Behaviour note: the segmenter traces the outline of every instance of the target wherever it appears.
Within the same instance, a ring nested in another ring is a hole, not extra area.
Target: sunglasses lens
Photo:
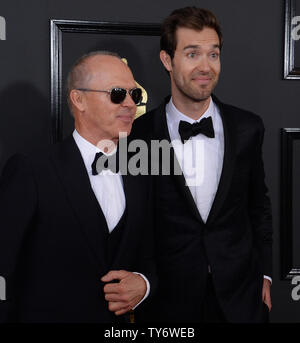
[[[139,104],[142,100],[142,90],[140,88],[136,88],[131,91],[131,96],[135,104]]]
[[[120,104],[121,103],[125,100],[127,92],[126,89],[120,88],[115,88],[111,90],[111,101],[116,104]],[[142,100],[142,90],[139,88],[135,88],[130,91],[130,94],[135,104],[139,104]]]
[[[125,99],[127,92],[125,89],[119,88],[115,88],[111,90],[111,101],[116,104],[120,104]]]

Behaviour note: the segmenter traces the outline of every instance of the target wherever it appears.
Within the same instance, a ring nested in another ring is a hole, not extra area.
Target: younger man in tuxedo
[[[271,306],[270,290],[272,271],[272,234],[271,209],[264,178],[262,151],[264,128],[261,118],[247,111],[222,103],[212,93],[218,81],[221,67],[220,56],[223,40],[220,26],[214,14],[207,10],[191,7],[175,10],[162,24],[160,59],[170,76],[171,94],[160,107],[135,121],[133,131],[135,137],[173,142],[172,156],[176,158],[182,170],[182,175],[161,175],[156,178],[156,213],[159,290],[147,312],[148,320],[182,322],[266,322]]]

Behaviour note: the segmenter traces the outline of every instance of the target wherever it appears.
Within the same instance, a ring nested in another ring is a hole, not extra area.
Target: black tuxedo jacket
[[[156,176],[156,218],[159,289],[158,293],[147,313],[148,321],[198,322],[208,273],[208,265],[211,266],[213,281],[218,299],[226,318],[230,322],[259,322],[264,320],[268,307],[262,303],[262,295],[263,275],[272,276],[272,228],[270,203],[264,179],[264,170],[262,158],[262,147],[264,131],[262,120],[255,114],[222,103],[213,97],[220,111],[224,129],[225,148],[222,172],[216,196],[206,223],[203,222],[183,175]],[[170,140],[166,121],[165,102],[160,107],[136,120],[133,127],[132,135],[136,138],[163,140]],[[174,149],[170,153],[174,159]]]
[[[69,137],[65,141],[50,148],[42,154],[29,157],[18,155],[12,157],[5,167],[0,183],[0,207],[1,217],[0,240],[0,275],[6,279],[7,293],[7,301],[0,301],[0,321],[29,322],[109,322],[124,321],[124,317],[117,317],[108,310],[108,305],[104,298],[103,284],[99,279],[110,270],[124,269],[129,271],[143,273],[150,282],[152,292],[155,288],[155,274],[153,261],[151,211],[151,178],[123,176],[123,181],[126,200],[125,223],[119,244],[112,253],[113,259],[109,259],[107,253],[107,245],[109,234],[105,218],[92,190],[85,166],[73,137]]]

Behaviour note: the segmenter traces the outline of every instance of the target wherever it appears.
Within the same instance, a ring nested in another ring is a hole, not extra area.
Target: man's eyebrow
[[[195,49],[201,49],[201,46],[199,45],[189,45],[183,48],[185,49],[182,50]],[[215,49],[217,48],[220,49],[220,45],[219,44],[216,44],[212,45],[212,48]]]

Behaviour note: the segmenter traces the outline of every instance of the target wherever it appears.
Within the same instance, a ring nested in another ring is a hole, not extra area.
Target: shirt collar
[[[180,121],[184,121],[188,122],[192,124],[196,122],[199,122],[204,118],[211,116],[214,122],[214,109],[215,105],[210,96],[210,103],[208,108],[201,117],[197,120],[195,120],[189,117],[178,110],[175,106],[171,97],[170,101],[169,102],[166,106],[166,112],[168,113],[169,119],[172,123],[178,127]]]
[[[95,154],[99,152],[101,152],[106,155],[111,155],[115,153],[116,149],[109,154],[107,154],[81,136],[76,129],[73,132],[73,137],[79,149],[84,162],[86,168],[89,174],[93,171],[92,170],[91,166],[95,158]]]

